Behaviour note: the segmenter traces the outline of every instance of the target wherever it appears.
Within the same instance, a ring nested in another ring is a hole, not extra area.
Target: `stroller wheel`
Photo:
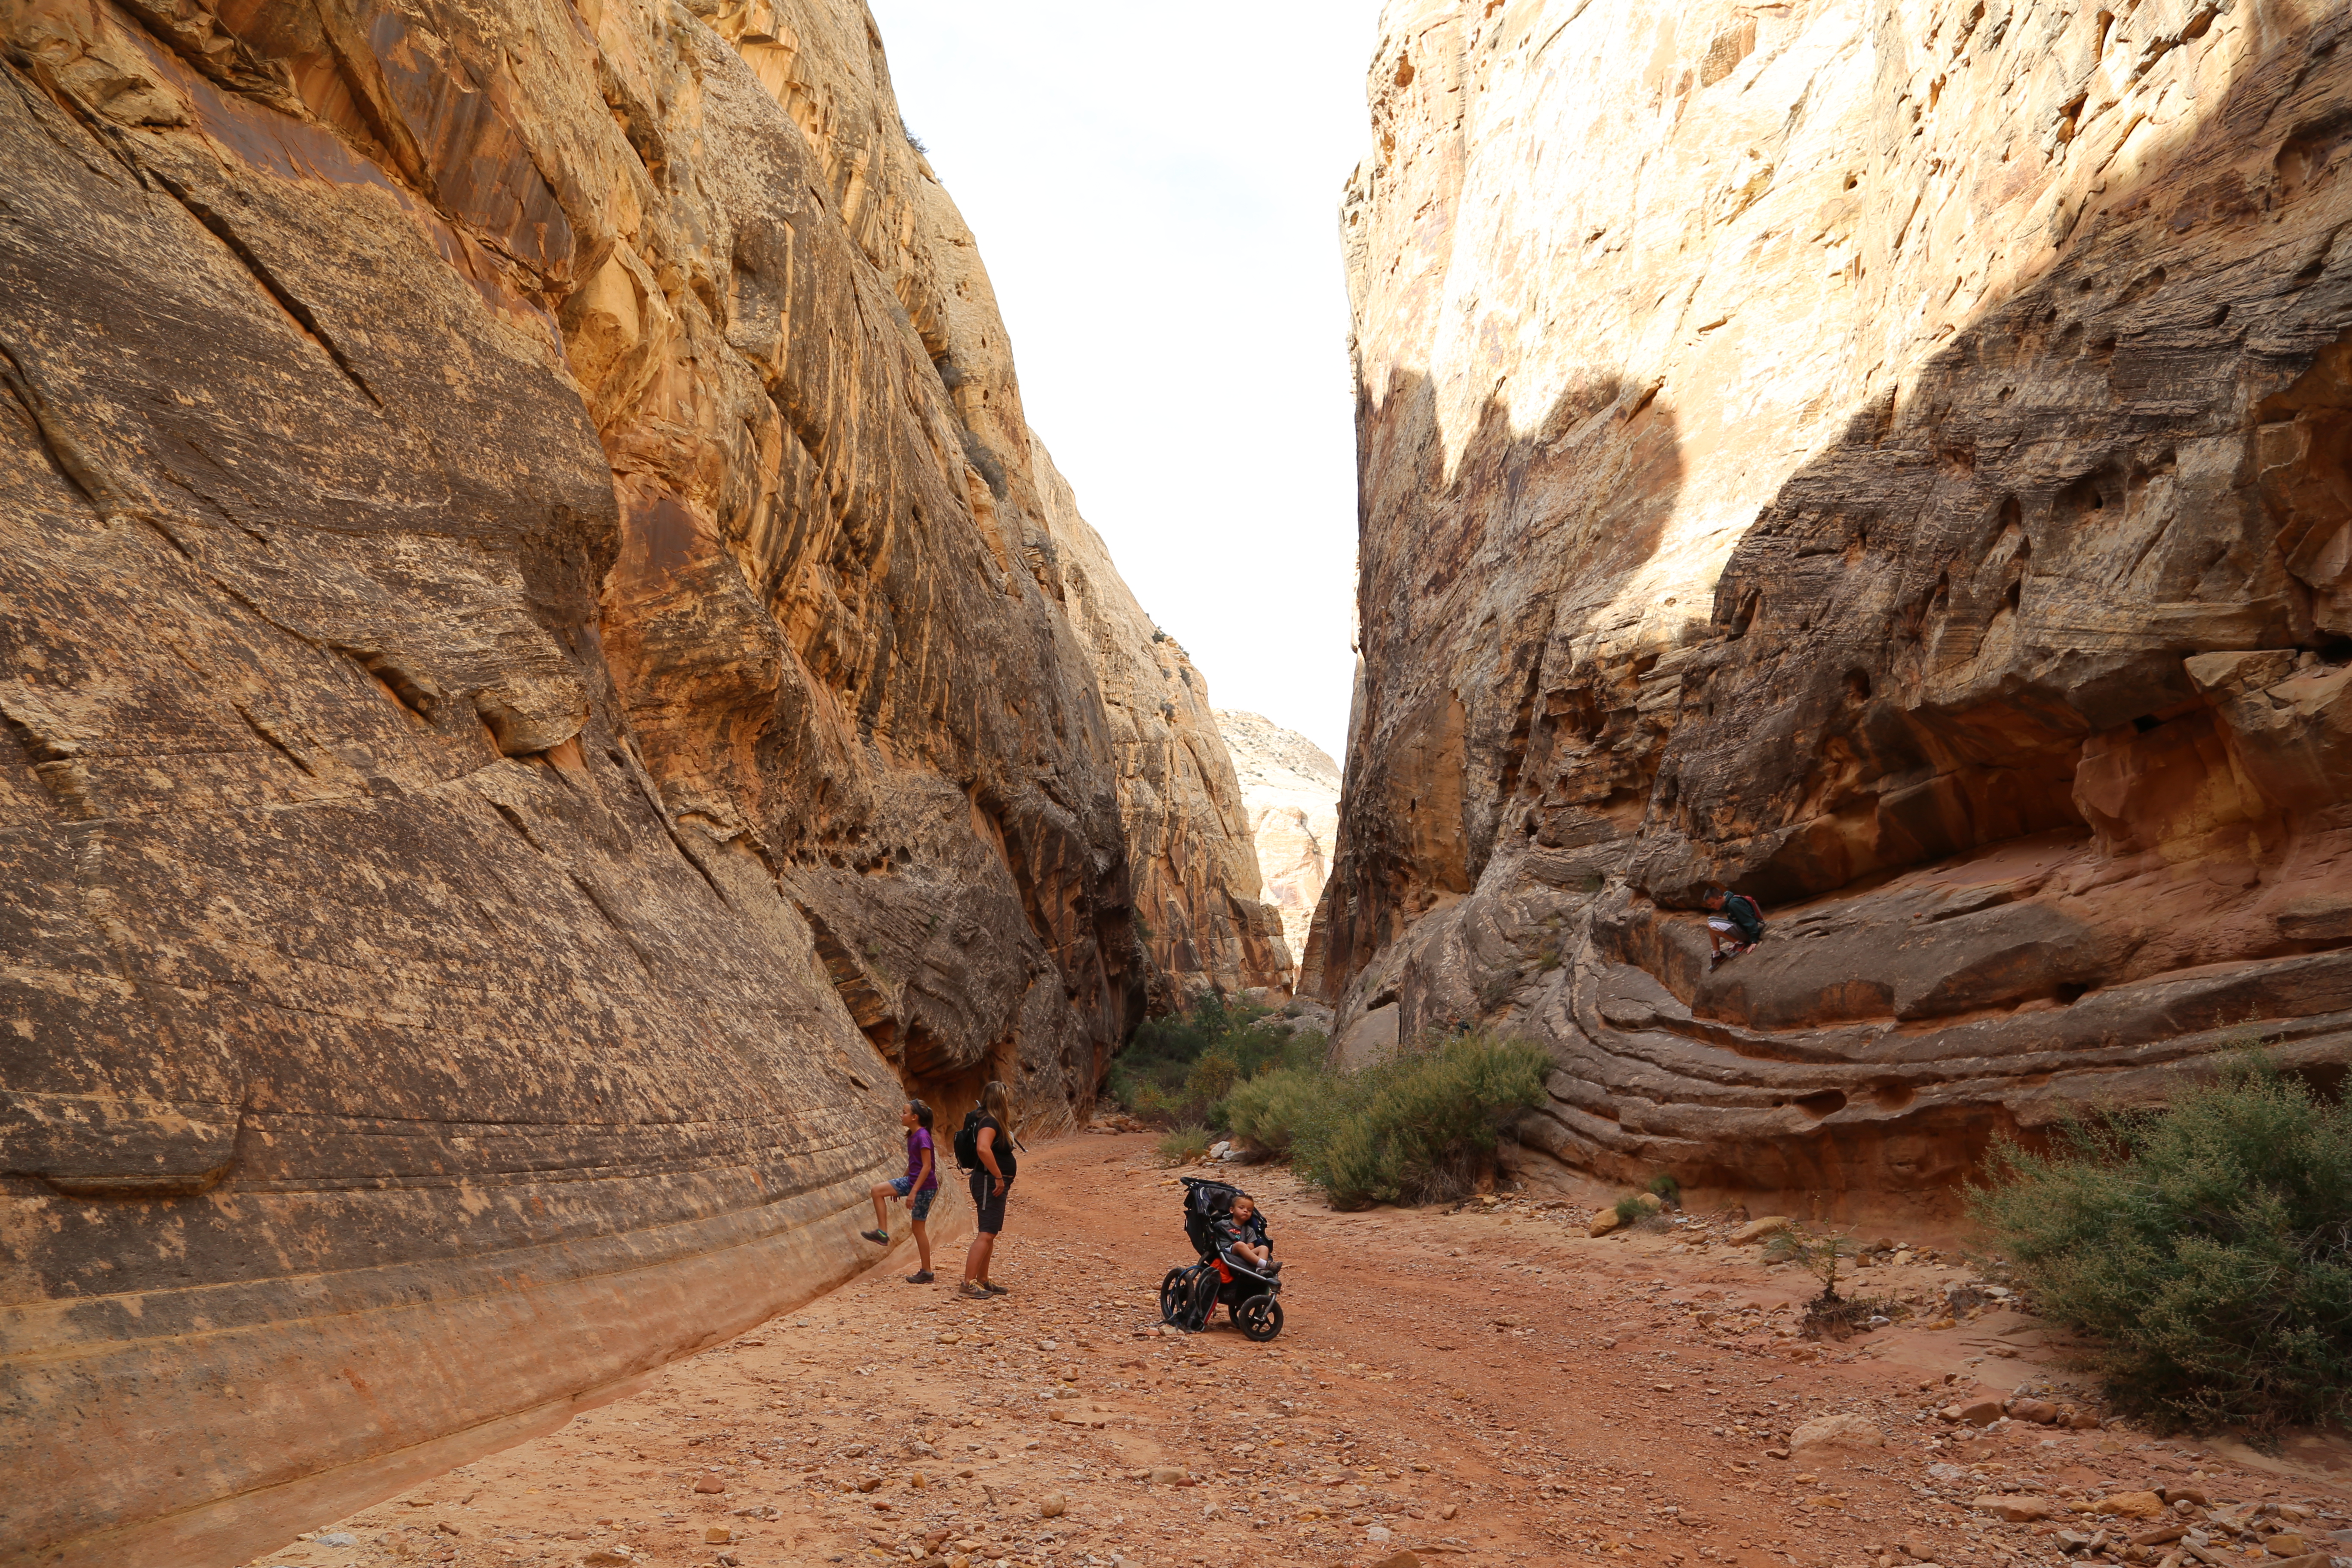
[[[1255,1342],[1269,1342],[1279,1334],[1283,1322],[1283,1312],[1279,1302],[1271,1294],[1261,1294],[1246,1299],[1233,1309],[1232,1315],[1246,1338]]]
[[[1184,1314],[1177,1325],[1188,1332],[1199,1332],[1206,1328],[1215,1310],[1221,1281],[1213,1271],[1202,1267],[1197,1270],[1197,1277],[1191,1282]]]
[[[1186,1297],[1185,1285],[1185,1269],[1179,1268],[1171,1269],[1163,1279],[1160,1291],[1160,1305],[1163,1323],[1173,1325],[1179,1323],[1179,1315]]]

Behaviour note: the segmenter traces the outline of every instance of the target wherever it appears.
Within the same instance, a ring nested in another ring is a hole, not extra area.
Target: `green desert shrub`
[[[1204,1126],[1195,1124],[1171,1130],[1159,1139],[1155,1147],[1159,1156],[1172,1163],[1185,1163],[1198,1159],[1207,1152],[1213,1142],[1212,1132]]]
[[[1335,1206],[1348,1209],[1387,1201],[1423,1202],[1457,1196],[1468,1190],[1481,1164],[1491,1158],[1504,1127],[1519,1110],[1538,1103],[1552,1063],[1544,1049],[1531,1043],[1473,1031],[1431,1044],[1402,1048],[1390,1059],[1353,1072],[1326,1074],[1330,1092],[1325,1108],[1293,1131],[1293,1165],[1306,1181],[1322,1188]]]
[[[1271,1025],[1268,1010],[1208,994],[1195,999],[1184,1011],[1147,1019],[1112,1062],[1106,1088],[1109,1100],[1139,1118],[1164,1129],[1195,1122],[1221,1128],[1228,1123],[1223,1101],[1236,1084],[1275,1068],[1321,1061],[1325,1043],[1322,1035],[1303,1030],[1295,1036]]]
[[[2096,1339],[2095,1361],[2117,1403],[2174,1426],[2242,1426],[2265,1436],[2286,1425],[2340,1421],[2352,1412],[2352,1110],[2317,1097],[2257,1052],[2227,1061],[2214,1081],[2184,1089],[2166,1109],[2106,1109],[2062,1125],[2043,1152],[2004,1142],[1989,1158],[1989,1184],[1970,1192],[1970,1209],[2044,1315]]]
[[[1293,1066],[1276,1068],[1234,1087],[1224,1102],[1232,1131],[1278,1155],[1289,1155],[1302,1135],[1311,1141],[1324,1135],[1319,1128],[1333,1112],[1336,1098],[1335,1075],[1318,1067]]]

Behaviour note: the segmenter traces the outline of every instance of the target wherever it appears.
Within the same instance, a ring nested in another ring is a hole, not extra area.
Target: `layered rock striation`
[[[851,0],[737,7],[368,0],[229,5],[0,5],[6,192],[0,208],[0,867],[1,1468],[46,1480],[0,1497],[0,1561],[55,1564],[230,1561],[524,1431],[857,1269],[864,1187],[895,1158],[902,1084],[953,1102],[990,1076],[1014,1079],[1034,1127],[1081,1113],[1153,982],[1133,913],[1118,743],[1061,582],[1008,348],[970,234],[900,126],[872,20]],[[1223,919],[1228,856],[1180,884]]]
[[[1313,913],[1323,890],[1336,839],[1342,776],[1338,763],[1310,740],[1255,713],[1222,710],[1213,715],[1239,781],[1266,897],[1279,913],[1285,938],[1294,957],[1304,955]]]
[[[1313,944],[1356,1038],[1481,1017],[1549,1041],[1561,1066],[1524,1137],[1569,1166],[1613,1177],[1670,1168],[1687,1184],[1883,1194],[1947,1189],[1998,1132],[2032,1131],[2092,1099],[2145,1097],[2239,1041],[2326,1076],[2352,1058],[2351,775],[2352,542],[2352,87],[2340,7],[2154,0],[2113,10],[1990,0],[1749,6],[1533,0],[1475,6],[1395,0],[1370,77],[1375,149],[1350,184],[1345,214],[1360,383],[1364,664],[1339,854]],[[1757,895],[1772,929],[1759,951],[1712,968],[1696,905],[1711,879]]]

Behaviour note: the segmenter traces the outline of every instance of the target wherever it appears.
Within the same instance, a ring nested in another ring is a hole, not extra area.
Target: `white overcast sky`
[[[1344,182],[1370,138],[1362,84],[1377,37],[1379,0],[1268,0],[1153,5],[1102,0],[872,0],[904,117],[974,230],[1012,338],[1026,412],[1143,606],[1192,656],[1217,706],[1258,711],[1343,757],[1354,661],[1349,648],[1356,542],[1352,406],[1337,213]]]

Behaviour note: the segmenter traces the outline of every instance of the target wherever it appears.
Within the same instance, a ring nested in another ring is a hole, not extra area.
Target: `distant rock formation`
[[[2158,0],[2109,12],[1964,0],[1780,7],[1644,0],[1390,1],[1371,75],[1373,143],[1344,208],[1360,391],[1363,672],[1339,855],[1315,929],[1342,1027],[1408,1037],[1454,1019],[1483,1019],[1548,1040],[1561,1066],[1524,1138],[1581,1171],[1861,1198],[1948,1190],[1998,1132],[2034,1131],[2093,1099],[2150,1097],[2241,1039],[2334,1078],[2352,1060],[2352,61],[2342,8]],[[1717,878],[1761,899],[1772,933],[1759,952],[1710,970],[1699,895]]]
[[[1108,714],[1134,894],[1145,947],[1155,963],[1154,1010],[1174,1007],[1192,990],[1211,986],[1227,994],[1260,987],[1287,991],[1293,968],[1283,921],[1261,900],[1260,858],[1253,850],[1250,807],[1208,700],[1207,683],[1179,644],[1158,628],[1120,578],[1100,537],[1078,512],[1073,491],[1033,435],[1030,457],[1055,548],[1057,592],[1095,668]]]
[[[13,1478],[0,1559],[58,1565],[233,1562],[519,1433],[864,1268],[864,1188],[897,1159],[902,1085],[954,1105],[1002,1076],[1041,1131],[1079,1116],[1160,973],[1138,938],[1118,742],[1055,566],[1056,546],[1005,339],[972,238],[902,128],[872,20],[858,0],[680,5],[530,0],[56,5],[2,0],[0,449],[0,1229],[9,1314],[0,1334],[0,1469]],[[1141,859],[1218,979],[1275,972],[1274,939],[1244,940],[1257,886],[1204,700],[1175,744],[1225,790],[1170,791]],[[1116,574],[1090,559],[1088,593],[1111,597]]]
[[[1324,887],[1338,826],[1341,776],[1339,765],[1313,742],[1255,713],[1221,710],[1213,715],[1239,779],[1266,897],[1280,913],[1284,934],[1294,959],[1304,955],[1312,916]]]

